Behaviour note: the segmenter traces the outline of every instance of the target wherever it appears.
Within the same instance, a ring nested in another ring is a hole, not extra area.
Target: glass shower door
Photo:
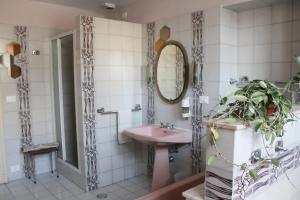
[[[52,44],[53,76],[53,87],[54,103],[56,138],[60,145],[60,149],[58,153],[58,157],[73,166],[78,168],[78,150],[76,120],[75,84],[74,79],[75,75],[74,68],[74,42],[73,33],[61,35],[57,38],[52,40]]]

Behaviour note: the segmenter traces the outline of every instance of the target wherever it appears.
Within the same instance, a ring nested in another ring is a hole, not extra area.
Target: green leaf
[[[220,101],[220,105],[225,105],[227,103],[228,99],[227,97],[223,97]]]
[[[249,110],[252,114],[255,114],[255,108],[251,105],[250,104],[248,108]]]
[[[247,165],[248,164],[244,163],[242,164],[240,169],[244,171],[247,169]]]
[[[282,108],[283,113],[286,114],[290,113],[291,109],[290,107],[283,105]]]
[[[266,83],[263,81],[259,81],[259,85],[263,88],[267,88],[268,87]]]
[[[264,166],[265,165],[265,161],[266,160],[262,159],[258,161],[258,163],[260,166]]]
[[[280,163],[281,162],[277,159],[272,159],[271,162],[274,166],[279,167]]]
[[[251,169],[249,172],[249,174],[254,181],[256,181],[258,178],[258,174],[256,170],[255,169]]]
[[[271,144],[273,144],[277,136],[275,136],[277,135],[273,133],[271,139]]]
[[[246,96],[242,95],[235,95],[236,100],[242,102],[244,102],[248,100],[248,98]]]
[[[217,157],[216,155],[212,155],[208,157],[207,161],[207,165],[211,165],[212,163]]]
[[[209,144],[212,146],[214,146],[214,144],[215,144],[213,139],[212,138],[209,140]]]
[[[263,124],[263,122],[259,122],[255,124],[254,129],[256,133],[259,129],[260,129]]]
[[[266,96],[266,94],[260,91],[256,91],[258,92],[254,92],[251,96],[251,98],[254,98],[262,96]]]
[[[293,122],[297,121],[293,119],[289,119],[285,121],[287,122],[285,123]]]
[[[226,121],[226,123],[233,124],[237,122],[238,121],[234,118],[228,118],[224,121]]]

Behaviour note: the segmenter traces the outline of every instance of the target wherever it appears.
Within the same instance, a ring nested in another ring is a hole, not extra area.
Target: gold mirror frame
[[[189,69],[188,58],[187,53],[184,47],[180,42],[172,40],[171,40],[164,42],[158,49],[155,63],[154,78],[156,85],[157,91],[159,96],[165,103],[172,104],[176,104],[180,102],[184,97],[186,94],[188,88],[189,80]],[[158,83],[157,77],[158,65],[159,60],[162,50],[169,45],[174,45],[178,47],[181,51],[183,55],[184,63],[184,82],[183,89],[180,95],[175,99],[168,99],[165,97],[164,97],[159,88]]]

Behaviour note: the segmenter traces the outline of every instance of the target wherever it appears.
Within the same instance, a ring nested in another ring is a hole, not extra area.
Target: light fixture
[[[4,67],[8,68],[8,74],[10,77],[15,79],[21,75],[21,68],[14,63],[14,56],[18,55],[20,53],[21,49],[19,44],[14,42],[12,42],[6,45],[6,47],[7,53],[0,55],[0,65],[4,66]]]
[[[104,7],[108,10],[112,10],[116,8],[116,4],[107,2],[105,4],[104,2]]]

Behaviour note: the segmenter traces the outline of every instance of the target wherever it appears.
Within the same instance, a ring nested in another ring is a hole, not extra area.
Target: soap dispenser
[[[181,105],[181,114],[183,119],[188,120],[190,116],[190,106],[189,97],[186,97],[182,100]]]

